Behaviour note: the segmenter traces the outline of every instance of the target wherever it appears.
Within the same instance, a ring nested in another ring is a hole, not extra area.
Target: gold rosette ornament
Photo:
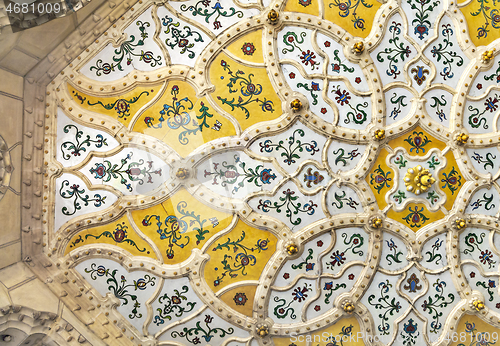
[[[483,62],[487,63],[493,59],[494,57],[493,52],[494,54],[494,50],[489,50],[482,53],[482,58]]]
[[[187,179],[189,176],[189,171],[187,169],[183,168],[179,168],[176,174],[176,177],[182,180]]]
[[[348,313],[350,314],[354,312],[355,310],[355,306],[350,302],[348,302],[343,306],[343,310]]]
[[[290,105],[292,109],[292,110],[297,111],[301,109],[302,108],[302,104],[300,100],[298,99],[293,99],[295,100],[291,101]]]
[[[378,217],[376,217],[371,220],[371,225],[372,227],[377,229],[382,227],[383,223],[382,219]]]
[[[456,140],[459,144],[466,144],[468,142],[469,136],[465,133],[461,133],[457,135]]]
[[[459,218],[455,220],[455,225],[456,229],[460,230],[466,228],[467,226],[466,220],[462,219],[463,218]]]
[[[264,337],[268,335],[269,334],[269,330],[267,326],[259,326],[261,327],[257,328],[257,333],[260,337]]]
[[[477,311],[483,310],[485,307],[485,303],[480,300],[476,300],[474,301],[473,301],[472,305],[476,310]]]
[[[293,255],[297,253],[298,251],[298,246],[294,244],[289,244],[291,245],[288,245],[286,249],[288,254],[292,256]]]
[[[271,24],[276,24],[278,22],[279,18],[279,13],[273,9],[268,12],[268,19]]]
[[[428,169],[424,169],[419,165],[414,168],[409,168],[405,176],[404,180],[407,191],[412,192],[417,195],[427,191],[432,185],[435,181]]]
[[[364,43],[360,41],[360,42],[355,43],[353,46],[353,50],[355,53],[359,55],[359,54],[363,53],[364,49],[365,49],[364,44]]]
[[[385,130],[381,129],[374,131],[374,135],[375,139],[379,140],[383,140],[385,137]]]

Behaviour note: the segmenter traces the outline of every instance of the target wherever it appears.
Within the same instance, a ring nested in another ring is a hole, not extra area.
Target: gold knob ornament
[[[385,137],[385,130],[381,129],[374,131],[374,135],[375,139],[379,140],[383,140]]]
[[[409,169],[405,175],[404,180],[407,191],[411,192],[417,195],[427,191],[431,187],[435,180],[428,169],[424,169],[419,165]]]
[[[365,46],[364,48],[364,43],[362,41],[355,43],[353,46],[353,51],[358,55],[364,52]]]
[[[488,63],[490,61],[495,57],[493,56],[494,50],[489,50],[482,53],[482,60],[484,63]]]
[[[261,327],[257,328],[257,333],[260,337],[264,337],[268,335],[269,334],[269,330],[267,326],[259,326]]]
[[[292,256],[293,255],[297,253],[298,253],[298,246],[294,244],[291,244],[287,246],[286,250],[288,254]]]
[[[298,99],[293,99],[295,100],[291,101],[290,105],[293,110],[296,111],[300,110],[302,108],[302,104],[300,100]]]
[[[183,168],[179,168],[176,174],[176,177],[179,179],[183,180],[188,178],[189,176],[189,171],[187,169]]]
[[[466,220],[462,218],[459,218],[455,220],[455,225],[456,229],[460,230],[466,228],[467,226]]]
[[[268,13],[268,19],[271,24],[276,24],[278,22],[279,18],[279,13],[273,9],[271,9]]]
[[[485,303],[480,300],[474,300],[472,304],[473,306],[476,310],[477,311],[483,310],[485,307]]]
[[[355,310],[355,306],[350,302],[348,302],[344,305],[343,310],[346,312],[350,314],[354,312]]]
[[[371,225],[372,227],[377,229],[382,227],[383,223],[382,219],[378,217],[376,217],[371,220]]]
[[[466,144],[468,142],[469,136],[465,133],[461,133],[457,135],[456,140],[459,144]]]

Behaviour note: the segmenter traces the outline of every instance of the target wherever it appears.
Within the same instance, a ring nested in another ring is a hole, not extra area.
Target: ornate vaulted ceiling
[[[464,2],[417,0],[379,2],[375,0],[341,1],[298,0],[278,1],[197,0],[156,2],[142,0],[117,6],[122,13],[93,14],[96,27],[80,32],[83,44],[67,44],[67,53],[52,53],[59,68],[49,68],[38,90],[45,94],[35,107],[41,116],[38,177],[41,189],[23,200],[25,209],[40,207],[40,214],[22,223],[26,232],[39,241],[22,249],[36,266],[35,272],[88,329],[106,344],[215,345],[494,345],[499,343],[500,306],[498,262],[500,254],[498,228],[500,189],[497,181],[500,162],[498,121],[500,69],[496,38],[500,37],[499,4],[482,0]],[[9,156],[6,150],[0,165],[2,181],[9,181]]]

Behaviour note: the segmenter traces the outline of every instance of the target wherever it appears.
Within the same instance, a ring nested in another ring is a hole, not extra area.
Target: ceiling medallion
[[[500,159],[498,126],[500,63],[494,41],[499,35],[491,25],[491,18],[482,16],[477,1],[459,5],[437,1],[424,8],[413,0],[403,3],[366,0],[353,5],[305,0],[276,3],[192,0],[157,4],[147,0],[137,4],[66,68],[47,88],[46,175],[44,179],[43,249],[55,268],[71,274],[80,287],[93,287],[93,299],[75,300],[93,318],[104,312],[131,335],[122,342],[136,343],[240,345],[258,343],[290,346],[292,333],[301,336],[327,333],[349,337],[367,331],[387,344],[402,336],[406,345],[431,344],[455,332],[473,336],[498,330],[490,321],[500,320],[498,218],[500,211]],[[58,294],[65,289],[63,281],[52,283]],[[495,2],[490,11],[500,9]]]

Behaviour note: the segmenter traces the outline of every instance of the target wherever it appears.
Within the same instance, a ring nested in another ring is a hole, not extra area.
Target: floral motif
[[[437,292],[434,297],[430,296],[425,299],[422,305],[423,311],[431,315],[433,320],[430,324],[430,333],[437,333],[442,327],[442,323],[440,322],[440,318],[444,314],[440,310],[444,308],[453,303],[455,299],[455,295],[451,293],[447,294],[448,301],[444,295],[444,290],[446,286],[446,282],[437,279],[433,286]]]
[[[256,49],[253,43],[249,42],[245,42],[241,48],[241,49],[244,55],[248,55],[252,56]]]
[[[345,255],[349,252],[361,256],[365,253],[360,249],[364,243],[364,238],[358,233],[352,234],[350,238],[346,232],[342,234],[344,250],[338,250],[333,251],[329,259],[326,263],[326,267],[331,270],[334,270],[335,266],[339,267],[343,265],[346,260]]]
[[[295,302],[301,303],[303,301],[308,297],[308,292],[312,291],[311,285],[306,283],[302,287],[298,286],[293,290],[292,295],[292,299],[288,300],[288,304],[286,299],[275,296],[273,299],[275,303],[279,303],[273,309],[274,314],[278,319],[282,319],[286,318],[290,314],[291,319],[296,319],[295,309],[290,305]]]
[[[400,38],[402,34],[402,24],[394,21],[389,28],[389,32],[392,34],[392,38],[389,39],[389,43],[393,47],[388,47],[384,49],[384,51],[377,53],[377,60],[382,63],[387,59],[388,61],[388,68],[386,71],[387,75],[393,77],[395,80],[401,72],[398,68],[399,59],[403,62],[405,61],[405,58],[409,58],[411,52],[409,44],[405,47],[404,42],[399,42]]]
[[[500,17],[499,10],[495,8],[492,8],[486,4],[490,2],[487,0],[477,0],[480,6],[476,12],[470,12],[471,16],[476,16],[483,15],[485,23],[477,28],[477,35],[478,39],[486,38],[490,30],[489,28],[490,24],[493,29],[500,29]],[[495,3],[492,4],[495,5]]]
[[[180,27],[180,22],[174,22],[174,19],[166,15],[162,20],[162,24],[165,28],[164,33],[170,36],[165,40],[165,44],[173,50],[176,49],[181,54],[187,53],[188,58],[195,59],[196,53],[191,49],[194,48],[197,42],[204,42],[201,34],[194,30],[190,27],[186,25],[181,30],[177,29]]]
[[[70,185],[69,180],[64,180],[61,184],[59,191],[60,196],[65,199],[70,199],[74,198],[73,205],[73,211],[71,211],[65,206],[60,210],[64,215],[69,216],[73,215],[82,208],[81,202],[83,202],[84,206],[88,206],[89,202],[93,202],[95,207],[99,207],[105,203],[106,196],[103,197],[99,194],[94,194],[93,198],[90,198],[89,195],[82,195],[85,193],[85,189],[76,184]]]
[[[64,160],[69,160],[73,156],[81,156],[81,152],[86,152],[87,148],[85,146],[89,147],[93,144],[95,148],[101,148],[108,145],[107,140],[100,134],[96,134],[94,141],[87,133],[85,140],[81,141],[84,132],[80,130],[77,126],[70,124],[64,127],[63,130],[64,133],[68,133],[73,130],[75,131],[75,135],[74,140],[69,141],[69,140],[61,144],[61,148],[62,156]]]
[[[330,304],[330,299],[335,291],[339,289],[344,288],[344,289],[348,286],[344,283],[340,283],[342,284],[335,283],[335,287],[332,280],[331,282],[326,282],[323,288],[323,290],[325,293],[325,298],[324,300],[325,304]]]
[[[201,326],[201,321],[197,322],[195,327],[190,328],[184,327],[181,332],[175,331],[171,332],[171,336],[175,338],[179,337],[184,338],[189,342],[195,345],[201,343],[199,336],[203,338],[206,343],[210,342],[214,336],[218,336],[219,338],[223,338],[224,336],[234,334],[234,328],[230,327],[226,329],[221,328],[217,327],[213,328],[210,324],[212,323],[214,318],[210,314],[206,314],[204,320],[205,326]]]
[[[412,273],[408,279],[406,280],[407,284],[402,287],[410,293],[415,293],[422,288],[422,285],[419,285],[420,279],[418,279],[415,273]]]
[[[353,67],[349,68],[348,66],[343,63],[339,56],[339,50],[337,49],[333,51],[333,56],[332,60],[335,62],[331,63],[332,72],[334,72],[338,74],[343,73],[353,73],[355,69]],[[326,47],[326,43],[325,41],[325,45]]]
[[[401,108],[403,107],[407,107],[405,106],[409,105],[404,103],[404,99],[407,97],[404,95],[399,95],[395,93],[394,93],[392,97],[391,96],[390,101],[394,106],[394,107],[389,116],[391,119],[395,120],[402,111]]]
[[[405,192],[403,191],[398,190],[398,192],[397,193],[393,195],[393,197],[396,203],[401,204],[406,197]]]
[[[374,294],[370,295],[368,298],[368,303],[378,310],[382,310],[378,317],[380,318],[380,323],[377,327],[379,331],[383,335],[389,335],[390,325],[388,322],[389,320],[389,315],[392,316],[396,313],[398,313],[402,307],[399,301],[396,301],[396,298],[390,299],[390,295],[387,293],[392,289],[392,285],[389,280],[378,283],[378,286],[380,290],[379,298]]]
[[[354,0],[354,3],[350,0],[343,1],[339,0],[333,0],[335,1],[329,4],[329,8],[337,7],[339,11],[339,15],[342,17],[346,17],[349,16],[352,10],[352,21],[354,24],[354,28],[364,30],[365,28],[365,20],[358,16],[356,12],[361,3],[365,8],[370,8],[374,5],[368,3],[364,0]]]
[[[480,245],[482,245],[485,237],[485,233],[481,233],[479,236],[474,233],[468,233],[465,237],[464,244],[467,248],[462,252],[465,254],[477,253],[476,252],[481,254],[478,257],[478,258],[482,264],[488,265],[489,270],[490,269],[495,267],[496,261],[493,261],[494,257],[490,250],[484,249],[482,250]]]
[[[344,106],[344,104],[349,104],[349,100],[351,99],[351,96],[349,96],[349,92],[346,90],[341,90],[339,85],[338,87],[337,85],[337,90],[334,90],[331,92],[335,92],[336,96],[335,95],[335,99],[339,105]]]
[[[356,105],[354,107],[351,101],[350,103],[351,97],[347,91],[348,90],[341,90],[340,85],[337,85],[335,89],[333,86],[332,92],[336,94],[335,99],[341,106],[347,105],[351,110],[346,113],[346,117],[343,122],[348,125],[352,121],[356,124],[363,124],[367,119],[368,115],[366,111],[368,107],[368,102],[359,103]]]
[[[178,140],[180,144],[185,145],[189,143],[188,135],[196,135],[198,131],[202,132],[206,128],[210,128],[210,126],[207,122],[207,118],[212,118],[214,115],[208,112],[209,108],[202,102],[200,103],[199,116],[195,117],[201,121],[200,125],[196,120],[192,119],[190,114],[188,111],[192,110],[194,106],[192,101],[188,97],[180,98],[176,97],[180,94],[180,89],[177,85],[173,85],[171,89],[172,101],[172,105],[164,104],[159,116],[157,125],[154,123],[155,118],[149,116],[144,118],[144,121],[148,128],[161,129],[166,115],[167,119],[166,121],[168,127],[173,130],[183,129],[178,136]],[[212,127],[212,130],[219,131],[222,124],[218,121],[218,127]]]
[[[120,179],[120,183],[126,187],[128,191],[132,192],[133,190],[131,182],[137,181],[141,186],[146,180],[146,183],[153,183],[153,175],[161,176],[161,169],[156,170],[152,170],[153,161],[147,161],[147,167],[140,167],[144,165],[143,159],[129,163],[134,153],[129,153],[125,158],[120,160],[120,164],[113,164],[108,160],[103,160],[103,163],[95,163],[95,167],[93,167],[89,170],[91,174],[95,174],[95,179],[101,179],[105,182],[108,182],[112,179]]]
[[[94,66],[90,66],[90,71],[96,70],[96,75],[101,77],[102,73],[107,75],[115,71],[115,68],[121,71],[123,71],[122,63],[126,57],[126,64],[129,65],[133,62],[133,57],[139,57],[139,61],[143,61],[153,67],[162,64],[161,56],[154,57],[153,52],[141,50],[140,54],[135,52],[136,47],[145,46],[145,41],[149,38],[146,29],[152,25],[148,22],[137,21],[136,24],[140,31],[141,39],[135,42],[136,37],[134,35],[130,35],[130,39],[127,40],[114,50],[115,55],[112,57],[113,63],[103,63],[102,59],[97,60]]]
[[[454,74],[452,71],[453,64],[458,67],[462,66],[464,62],[463,58],[456,52],[449,49],[453,46],[450,37],[454,34],[450,24],[443,24],[442,29],[443,43],[439,43],[438,46],[433,46],[431,52],[438,62],[441,62],[444,66],[440,74],[445,81],[448,78],[453,78]]]
[[[318,171],[312,172],[313,168],[309,167],[307,171],[304,175],[304,183],[305,181],[307,187],[310,188],[311,188],[311,184],[317,185],[318,184],[322,181],[323,181],[324,178]]]
[[[358,152],[358,149],[354,149],[349,152],[346,155],[345,149],[341,148],[338,148],[337,150],[333,152],[334,155],[338,155],[335,159],[334,163],[337,165],[341,162],[343,166],[347,166],[347,160],[351,161],[362,154]]]
[[[424,35],[429,35],[429,30],[432,24],[429,19],[429,15],[431,14],[435,7],[439,5],[440,1],[422,0],[407,0],[407,3],[410,4],[412,10],[414,10],[415,15],[415,19],[411,23],[414,27],[414,34],[417,35],[420,40],[424,40]]]
[[[294,300],[300,303],[301,302],[307,298],[308,296],[306,293],[311,290],[310,287],[310,285],[305,284],[303,288],[298,287],[294,289],[293,294],[292,292],[293,300]]]
[[[336,191],[334,195],[335,201],[331,204],[334,206],[339,210],[343,208],[344,204],[349,207],[356,210],[359,205],[359,203],[355,201],[352,197],[344,197],[346,196],[346,192],[341,190],[342,194],[343,195],[339,195]]]
[[[440,163],[439,159],[435,156],[432,156],[430,160],[426,162],[429,164],[429,169],[433,169],[435,170]]]
[[[417,66],[413,68],[412,68],[410,72],[413,73],[414,73],[414,79],[417,83],[417,85],[421,86],[426,79],[426,77],[425,75],[430,73],[430,71],[423,66]]]
[[[297,264],[293,264],[291,265],[292,269],[296,270],[298,269],[302,270],[303,268],[307,271],[306,272],[310,271],[314,269],[315,263],[311,262],[311,261],[313,258],[313,249],[308,249],[308,255],[305,259],[305,260]]]
[[[309,50],[306,51],[303,51],[300,57],[300,58],[302,62],[305,66],[308,66],[309,64],[313,66],[317,64],[315,60],[313,60],[317,58],[316,57],[315,53]]]
[[[121,223],[115,225],[115,230],[111,232],[109,231],[105,231],[98,235],[88,234],[85,235],[85,240],[91,237],[97,240],[104,236],[105,237],[110,238],[117,243],[125,243],[131,246],[136,248],[140,252],[145,252],[146,248],[140,249],[133,240],[128,238],[127,229],[128,231],[128,226],[125,225],[125,222]],[[147,251],[147,255],[151,252]],[[75,245],[70,245],[71,248]]]
[[[313,105],[317,105],[318,101],[318,94],[314,93],[322,90],[320,89],[319,84],[320,83],[311,82],[311,86],[308,85],[310,84],[298,83],[297,86],[299,88],[303,88],[307,91],[310,92],[312,99],[313,97],[313,101],[312,103]]]
[[[420,228],[424,223],[430,219],[423,213],[425,208],[423,207],[419,208],[418,206],[415,206],[413,210],[411,206],[410,206],[408,210],[409,210],[409,214],[408,214],[404,217],[403,218],[410,227],[415,228]]]
[[[470,157],[477,162],[479,164],[484,164],[483,168],[486,170],[487,167],[490,166],[492,170],[493,168],[494,170],[494,164],[493,160],[496,159],[496,155],[494,155],[491,153],[489,152],[485,154],[486,158],[482,157],[484,156],[476,152],[474,152],[474,155]]]
[[[386,241],[386,243],[388,248],[391,253],[387,254],[385,258],[388,262],[389,265],[392,265],[394,261],[394,263],[402,263],[402,261],[399,257],[404,254],[402,253],[404,252],[396,250],[398,247],[391,237],[390,241]]]
[[[495,294],[495,290],[493,289],[497,288],[496,283],[494,280],[488,279],[488,282],[484,281],[480,281],[476,282],[476,287],[483,287],[487,292],[489,296],[489,301],[493,301],[494,299]]]
[[[133,308],[128,317],[131,319],[138,318],[142,318],[143,314],[138,312],[142,304],[138,300],[137,295],[130,293],[128,289],[133,289],[134,292],[145,290],[148,286],[155,286],[156,277],[147,274],[131,283],[127,283],[128,281],[123,274],[118,280],[117,275],[118,269],[111,270],[102,265],[97,266],[97,263],[92,263],[89,268],[85,268],[85,272],[90,274],[91,279],[95,281],[101,277],[105,277],[108,291],[112,292],[121,302],[121,305],[128,305],[130,299],[133,304]]]
[[[390,183],[393,179],[388,177],[391,173],[390,171],[384,172],[384,171],[379,164],[378,167],[373,171],[375,172],[370,174],[370,183],[380,195],[382,189],[385,187],[390,188],[389,181]]]
[[[442,107],[446,106],[447,102],[443,94],[440,99],[437,97],[432,97],[430,98],[434,101],[433,102],[430,106],[431,108],[435,108],[436,112],[436,117],[437,115],[439,119],[442,123],[445,120],[447,120],[446,115]]]
[[[221,163],[213,162],[213,172],[204,171],[204,178],[211,176],[213,177],[213,185],[220,185],[224,187],[231,185],[233,186],[232,194],[236,193],[241,188],[245,188],[245,182],[254,184],[255,186],[260,187],[266,184],[270,184],[276,177],[271,168],[266,168],[262,165],[258,165],[254,168],[247,168],[247,163],[240,160],[240,155],[234,155],[235,164],[228,164],[226,160]],[[223,168],[218,168],[220,164]]]
[[[237,16],[239,18],[243,18],[243,11],[237,11],[234,7],[230,7],[226,10],[218,0],[215,3],[213,7],[210,6],[211,0],[199,0],[195,5],[187,6],[186,4],[182,4],[180,8],[182,12],[186,12],[190,11],[193,17],[197,16],[204,17],[204,21],[209,24],[211,20],[215,30],[221,29],[223,26],[219,19],[220,17],[224,17],[228,18],[233,16]]]
[[[121,98],[116,99],[114,102],[109,103],[105,105],[100,100],[95,103],[91,103],[90,101],[87,101],[87,105],[92,106],[98,105],[107,110],[111,110],[114,109],[118,115],[118,118],[126,120],[129,115],[130,117],[130,105],[135,103],[144,95],[149,96],[150,93],[147,91],[143,91],[137,96],[135,96],[128,100]],[[84,98],[75,91],[73,91],[74,97],[80,101],[82,105],[87,98]],[[151,90],[151,93],[155,91]]]
[[[270,243],[269,239],[259,239],[254,246],[250,248],[241,244],[244,240],[246,235],[243,230],[240,238],[234,241],[229,238],[225,243],[219,244],[211,250],[215,251],[225,249],[229,250],[233,249],[234,253],[237,253],[235,257],[225,254],[223,259],[221,262],[224,271],[214,280],[213,285],[215,287],[221,284],[227,275],[231,278],[235,278],[240,274],[244,276],[248,274],[246,271],[248,266],[254,266],[258,259],[250,253],[259,253],[267,250]],[[216,272],[219,268],[215,268]]]
[[[244,306],[246,303],[248,299],[245,293],[236,293],[234,297],[233,296],[233,301],[234,301],[236,305]]]
[[[442,256],[440,253],[436,253],[440,250],[441,247],[444,243],[444,241],[439,238],[438,238],[431,247],[431,251],[428,251],[424,254],[429,257],[426,260],[427,263],[433,263],[433,262],[437,265],[439,265],[439,261],[442,261]]]
[[[248,105],[255,102],[260,105],[263,112],[274,112],[273,102],[265,98],[262,100],[257,97],[253,97],[260,95],[263,90],[261,84],[254,84],[252,81],[253,74],[249,74],[244,78],[245,72],[238,70],[235,74],[225,60],[221,60],[220,64],[230,77],[227,86],[230,93],[234,93],[239,91],[241,95],[237,99],[233,98],[229,101],[228,98],[217,97],[222,103],[224,105],[228,105],[231,107],[231,111],[238,109],[244,111],[247,120],[250,116],[250,113],[246,107]],[[234,88],[237,84],[241,88]]]
[[[413,152],[414,149],[416,154],[418,154],[421,150],[424,154],[425,152],[425,148],[424,148],[427,144],[432,143],[432,141],[428,139],[428,137],[421,132],[414,131],[414,132],[405,139],[403,140],[406,142],[411,146],[410,152]]]
[[[314,140],[309,141],[311,142],[303,143],[297,136],[304,137],[305,133],[302,129],[296,129],[293,133],[288,139],[287,143],[288,147],[284,147],[285,140],[280,140],[276,145],[269,139],[259,143],[260,151],[270,153],[276,150],[276,152],[281,151],[281,156],[285,158],[283,162],[290,166],[292,164],[296,163],[296,159],[300,159],[300,155],[297,153],[301,153],[305,150],[312,155],[319,151],[317,142]]]
[[[469,205],[472,207],[473,207],[472,210],[473,211],[481,207],[483,207],[483,202],[485,210],[490,210],[495,207],[495,204],[492,204],[493,196],[493,194],[492,194],[488,197],[485,192],[482,198],[483,199],[479,198],[474,202]]]
[[[332,259],[328,264],[333,268],[335,265],[340,266],[343,264],[346,259],[345,255],[344,257],[344,252],[339,252],[341,251],[337,250],[333,252],[330,258]]]
[[[444,178],[440,181],[445,184],[441,187],[444,188],[448,188],[452,194],[453,195],[455,191],[459,190],[458,189],[461,185],[461,181],[462,177],[459,173],[459,172],[455,170],[455,167],[452,167],[452,169],[448,174],[444,172],[442,174]]]
[[[420,334],[417,330],[418,324],[414,323],[413,319],[408,319],[408,323],[404,323],[403,331],[400,334],[403,340],[403,346],[411,346],[416,345],[416,341],[417,341]]]
[[[302,204],[301,202],[297,202],[300,196],[294,196],[296,192],[289,189],[283,191],[284,197],[279,197],[279,201],[274,202],[274,203],[270,200],[264,200],[260,199],[259,204],[257,208],[262,211],[268,213],[271,209],[275,209],[277,213],[281,213],[282,208],[286,208],[286,215],[290,221],[294,225],[299,225],[302,221],[301,217],[296,217],[295,221],[293,216],[299,213],[305,213],[308,215],[313,215],[315,212],[318,205],[311,200],[307,203]]]
[[[439,197],[435,191],[430,191],[427,196],[426,199],[430,200],[432,206],[433,205],[439,200]]]
[[[283,43],[287,46],[281,50],[283,54],[292,53],[296,48],[300,53],[299,58],[304,66],[310,66],[312,70],[317,69],[320,64],[320,62],[316,60],[316,55],[313,51],[309,50],[304,50],[299,46],[304,43],[304,39],[308,34],[304,32],[300,32],[300,37],[295,32],[289,31],[283,37]]]
[[[200,215],[192,211],[187,210],[188,204],[184,201],[180,201],[176,207],[178,214],[166,216],[164,222],[161,221],[161,217],[158,215],[146,215],[142,221],[142,226],[147,227],[152,225],[151,220],[156,219],[157,232],[160,236],[160,240],[166,240],[168,243],[168,248],[166,252],[168,259],[173,259],[175,255],[174,246],[182,249],[187,245],[188,245],[191,239],[189,235],[184,235],[188,230],[196,232],[195,237],[197,246],[201,241],[206,239],[204,235],[210,232],[204,225],[207,220],[205,219],[202,220]],[[212,220],[212,229],[218,225],[218,219]],[[163,229],[163,223],[165,226]]]
[[[165,323],[165,320],[172,320],[173,315],[178,318],[194,309],[196,302],[189,302],[187,296],[185,295],[189,290],[189,286],[183,286],[181,290],[175,289],[173,290],[174,294],[170,295],[166,293],[162,295],[158,298],[158,303],[163,304],[163,308],[156,308],[157,313],[155,315],[153,319],[153,323],[158,326]]]
[[[399,170],[400,169],[406,167],[407,159],[406,161],[401,153],[399,156],[398,155],[394,161],[395,164],[398,165]]]
[[[489,75],[485,75],[484,78],[485,81],[496,81],[496,83],[500,83],[500,63],[499,61],[498,67],[494,73],[488,76]],[[478,87],[479,91],[482,87],[482,84],[480,89],[478,84]]]
[[[487,120],[484,116],[488,111],[491,113],[495,112],[499,106],[500,96],[495,93],[494,96],[490,97],[484,101],[484,109],[482,112],[479,108],[472,106],[474,105],[469,105],[468,110],[471,114],[469,117],[468,122],[471,127],[476,128],[483,127],[483,129],[488,129],[490,125],[487,125]]]

